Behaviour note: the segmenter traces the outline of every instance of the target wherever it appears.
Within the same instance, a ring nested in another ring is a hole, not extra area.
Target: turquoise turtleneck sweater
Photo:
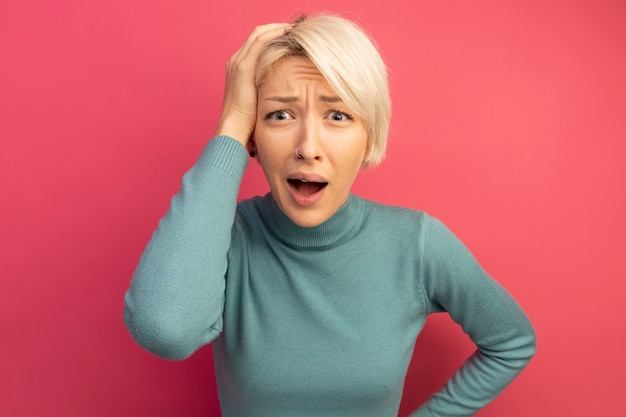
[[[213,138],[183,180],[182,186],[146,247],[125,298],[124,322],[137,342],[150,352],[168,359],[184,359],[200,347],[212,341],[221,408],[224,417],[396,417],[415,340],[429,313],[447,311],[479,347],[443,388],[411,415],[412,417],[470,416],[491,401],[526,365],[535,352],[535,335],[530,322],[513,298],[481,268],[469,251],[442,223],[423,212],[378,204],[353,196],[326,222],[316,227],[302,228],[290,221],[275,204],[271,194],[237,203],[237,192],[248,160],[244,148],[230,137]]]

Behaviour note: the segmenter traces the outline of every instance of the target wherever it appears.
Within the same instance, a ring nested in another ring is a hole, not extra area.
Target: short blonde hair
[[[257,68],[256,81],[257,88],[271,76],[276,65],[284,58],[295,56],[307,58],[316,66],[341,99],[363,119],[368,133],[368,150],[364,160],[364,167],[371,167],[380,163],[384,157],[391,116],[391,106],[386,65],[372,39],[355,23],[344,18],[330,14],[321,14],[311,17],[300,17],[286,33],[269,43],[260,56]]]

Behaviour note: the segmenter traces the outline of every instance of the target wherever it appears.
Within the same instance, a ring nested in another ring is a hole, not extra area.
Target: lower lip
[[[306,195],[299,193],[288,183],[287,186],[290,195],[292,199],[297,205],[301,206],[306,207],[310,206],[314,204],[322,197],[327,186],[323,188],[314,194]]]

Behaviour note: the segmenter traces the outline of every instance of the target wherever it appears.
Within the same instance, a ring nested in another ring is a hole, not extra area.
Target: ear
[[[248,141],[246,147],[250,157],[254,158],[257,154],[256,144],[253,135]]]
[[[370,165],[371,155],[371,142],[368,135],[367,143],[366,148],[362,162],[361,167],[361,169],[366,170],[368,169]]]

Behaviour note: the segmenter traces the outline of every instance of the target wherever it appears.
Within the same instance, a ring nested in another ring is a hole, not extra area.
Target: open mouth
[[[318,182],[296,179],[288,179],[288,181],[291,186],[297,193],[302,195],[309,196],[314,194],[322,190],[329,183],[325,182]]]

